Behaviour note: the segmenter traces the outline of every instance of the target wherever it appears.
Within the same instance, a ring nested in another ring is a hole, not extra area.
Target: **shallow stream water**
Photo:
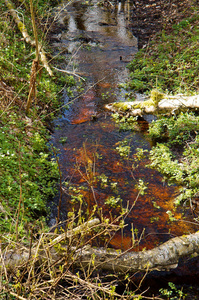
[[[63,182],[73,184],[77,189],[81,185],[80,189],[84,196],[82,201],[86,202],[89,210],[96,204],[103,208],[105,214],[109,215],[110,211],[117,215],[117,211],[104,204],[110,196],[118,197],[120,195],[123,207],[132,206],[136,200],[134,207],[125,219],[127,226],[122,237],[119,233],[110,242],[110,246],[127,249],[131,247],[132,241],[131,228],[137,229],[139,235],[145,230],[144,238],[141,243],[141,247],[151,248],[160,242],[164,242],[172,236],[193,232],[194,228],[188,223],[189,217],[183,222],[184,218],[179,210],[173,211],[173,201],[178,192],[176,187],[168,185],[162,181],[162,175],[146,166],[149,162],[146,158],[136,163],[136,169],[132,168],[134,154],[137,147],[150,150],[151,146],[145,130],[138,132],[120,132],[117,126],[105,109],[105,104],[116,101],[123,101],[125,91],[118,88],[118,84],[124,82],[128,76],[126,65],[137,51],[137,40],[128,30],[128,19],[130,7],[129,3],[120,4],[113,9],[101,8],[94,2],[92,6],[87,5],[80,2],[74,2],[67,6],[67,10],[58,8],[61,27],[60,32],[52,36],[52,45],[56,51],[63,52],[67,61],[72,54],[72,60],[68,64],[67,69],[86,79],[83,83],[84,90],[77,97],[71,98],[64,92],[64,104],[72,102],[67,109],[64,109],[62,116],[55,121],[55,130],[52,136],[52,142],[60,150],[59,159]],[[72,208],[71,196],[63,183],[61,206],[61,220],[66,219],[68,211]],[[122,159],[116,149],[124,138],[128,138],[131,149],[128,160]],[[140,178],[148,185],[145,195],[137,198],[138,192],[136,188]],[[99,179],[92,192],[89,187],[92,175]],[[173,216],[180,221],[171,222],[168,211],[172,211]],[[52,211],[51,224],[55,223],[56,211]]]
[[[52,36],[52,45],[56,54],[60,52],[66,59],[67,70],[87,79],[83,83],[84,90],[73,97],[68,96],[67,91],[63,92],[64,104],[69,106],[55,122],[55,130],[52,136],[52,142],[59,150],[59,163],[62,174],[61,209],[60,219],[65,220],[69,211],[79,205],[73,203],[76,194],[69,189],[70,185],[80,190],[83,196],[82,200],[86,205],[88,211],[92,211],[92,207],[96,204],[103,209],[104,215],[114,217],[120,211],[105,204],[109,196],[121,197],[122,207],[133,207],[125,219],[126,227],[123,233],[116,234],[109,242],[109,246],[117,248],[128,249],[132,246],[132,235],[131,228],[135,229],[138,237],[144,232],[143,238],[138,249],[145,247],[149,249],[175,236],[196,231],[194,227],[190,222],[193,218],[188,214],[183,215],[180,210],[174,210],[173,201],[178,192],[176,186],[168,186],[158,172],[146,166],[149,162],[146,158],[138,162],[133,161],[136,148],[151,149],[151,143],[147,135],[146,127],[140,122],[140,132],[119,131],[117,126],[105,108],[105,104],[124,100],[125,91],[118,88],[118,84],[124,82],[128,77],[127,64],[133,57],[137,50],[137,40],[128,29],[128,25],[131,7],[129,2],[118,3],[115,7],[107,8],[98,6],[95,1],[90,5],[76,1],[57,8],[56,12],[60,26]],[[127,160],[121,158],[116,148],[124,138],[128,138],[131,151]],[[140,178],[147,184],[146,194],[140,197],[136,188]],[[55,206],[52,210],[50,225],[56,224],[57,208],[60,195],[55,200]],[[168,210],[178,221],[172,222],[169,217]],[[136,162],[136,169],[131,167]]]
[[[54,125],[55,130],[52,136],[52,143],[59,151],[59,162],[62,175],[62,187],[59,194],[53,201],[49,225],[55,225],[60,210],[60,220],[65,221],[69,212],[73,210],[78,213],[81,201],[83,210],[89,215],[95,205],[102,209],[104,216],[113,219],[121,213],[121,207],[114,208],[106,204],[111,195],[116,198],[120,197],[119,204],[130,209],[129,213],[125,218],[125,229],[112,236],[108,242],[108,246],[125,250],[133,247],[132,230],[134,230],[134,238],[142,238],[138,246],[132,250],[150,249],[173,237],[194,232],[198,229],[192,224],[192,217],[188,210],[186,211],[175,210],[173,203],[178,191],[177,187],[167,185],[160,173],[147,167],[149,163],[147,157],[137,162],[134,155],[137,148],[151,150],[151,142],[147,135],[147,122],[139,122],[140,132],[120,131],[105,107],[107,103],[125,101],[125,90],[117,88],[119,83],[124,83],[128,77],[127,65],[137,51],[137,40],[128,30],[129,18],[131,10],[130,2],[119,3],[115,6],[110,8],[100,7],[94,2],[87,4],[76,1],[70,4],[65,3],[56,9],[59,26],[51,37],[55,54],[61,53],[67,62],[59,67],[86,79],[78,91],[73,96],[68,94],[66,89],[63,93],[64,108],[60,117],[55,120]],[[199,293],[197,281],[198,271],[198,260],[194,260],[187,263],[182,262],[174,271],[165,273],[152,273],[149,281],[146,282],[146,288],[154,287],[155,294],[160,287],[167,287],[167,282],[171,281],[180,284],[180,288],[188,289],[190,295],[187,299],[197,299]],[[126,137],[131,150],[127,159],[122,159],[116,149]],[[146,183],[147,187],[144,195],[139,195],[136,186],[141,178]],[[196,284],[191,293],[189,286]],[[147,121],[151,121],[154,116],[149,116]],[[176,218],[176,221],[172,221],[169,215]],[[82,196],[78,199],[80,192]]]

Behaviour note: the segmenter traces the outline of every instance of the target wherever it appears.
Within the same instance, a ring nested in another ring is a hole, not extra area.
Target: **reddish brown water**
[[[195,231],[194,226],[185,221],[191,221],[187,215],[184,221],[180,211],[174,211],[173,201],[177,193],[177,188],[162,182],[162,176],[157,172],[145,166],[149,163],[146,158],[138,163],[136,169],[132,169],[132,165],[135,161],[134,154],[137,147],[151,149],[150,142],[144,132],[120,132],[114,122],[104,109],[106,103],[124,100],[124,90],[118,89],[118,84],[125,81],[128,75],[126,65],[137,50],[137,41],[127,29],[129,6],[126,4],[114,10],[101,9],[95,3],[92,7],[76,2],[67,7],[68,13],[64,11],[60,14],[60,23],[62,23],[62,30],[53,45],[57,49],[72,51],[73,57],[73,63],[68,64],[68,69],[73,70],[74,66],[74,58],[77,65],[76,72],[86,78],[83,94],[75,99],[69,107],[55,123],[55,131],[52,137],[53,144],[60,149],[59,160],[62,173],[62,180],[80,189],[83,196],[83,203],[87,210],[91,212],[94,205],[103,208],[103,214],[111,219],[120,214],[120,208],[111,208],[104,204],[109,196],[121,197],[123,207],[134,205],[130,212],[125,218],[126,228],[121,236],[121,231],[112,237],[109,245],[118,248],[129,249],[132,245],[132,239],[131,228],[137,229],[137,237],[144,233],[139,249],[145,247],[149,249],[173,236]],[[67,219],[67,213],[74,207],[78,210],[78,204],[71,203],[71,195],[78,195],[63,184],[63,190],[61,208],[61,220]],[[131,149],[128,160],[123,160],[115,149],[124,138],[128,138]],[[146,194],[138,197],[136,186],[140,178],[147,184]],[[171,222],[168,215],[167,211],[171,211],[178,221]],[[102,186],[101,182],[102,173],[109,179]],[[64,100],[66,104],[71,101],[65,91]],[[86,42],[86,46],[79,48],[82,40]],[[51,220],[51,225],[56,217],[56,211]],[[62,138],[67,138],[66,142],[60,143]],[[117,188],[110,188],[115,184]]]

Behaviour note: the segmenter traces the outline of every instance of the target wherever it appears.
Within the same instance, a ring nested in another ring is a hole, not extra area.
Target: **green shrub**
[[[158,120],[151,123],[150,126],[149,130],[149,134],[152,140],[157,141],[165,140],[167,141],[167,145],[172,146],[176,146],[180,147],[185,145],[187,143],[194,143],[198,135],[199,129],[199,117],[195,116],[194,114],[190,113],[186,112],[188,113],[182,113],[177,116],[178,117],[173,116],[169,118],[163,117]]]

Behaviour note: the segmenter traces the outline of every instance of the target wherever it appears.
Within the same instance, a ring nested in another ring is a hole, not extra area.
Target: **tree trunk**
[[[42,234],[37,245],[32,249],[23,248],[19,251],[14,250],[6,252],[1,255],[0,267],[14,269],[17,267],[27,266],[28,262],[31,262],[32,267],[37,261],[37,264],[48,259],[50,253],[51,260],[51,264],[63,259],[68,260],[70,250],[72,252],[71,259],[67,264],[73,264],[78,267],[86,267],[113,272],[117,272],[123,273],[127,272],[132,273],[138,271],[165,270],[169,270],[177,267],[179,259],[184,256],[197,255],[199,254],[199,231],[193,234],[173,238],[159,246],[151,250],[135,252],[126,251],[124,252],[112,249],[98,248],[87,246],[81,248],[69,247],[67,242],[71,237],[78,236],[83,232],[85,236],[93,229],[100,226],[99,219],[93,219],[81,225],[74,229],[60,235],[48,243]]]
[[[164,113],[169,114],[175,113],[176,114],[182,111],[193,110],[197,111],[199,108],[199,95],[191,96],[187,96],[179,94],[179,95],[174,96],[164,95],[164,98],[159,101],[155,104],[152,99],[146,99],[143,101],[122,102],[118,102],[107,104],[106,107],[109,110],[113,112],[117,112],[122,115],[137,116],[141,116],[145,114],[160,114]]]
[[[196,233],[173,238],[159,246],[151,250],[142,251],[136,252],[123,252],[115,250],[101,249],[97,249],[91,248],[86,250],[80,248],[77,252],[78,254],[78,258],[76,262],[84,266],[88,266],[92,259],[92,264],[98,269],[107,270],[111,272],[129,272],[131,273],[139,271],[143,271],[150,270],[148,271],[156,270],[158,271],[169,270],[177,267],[179,259],[184,256],[199,255],[199,231]]]

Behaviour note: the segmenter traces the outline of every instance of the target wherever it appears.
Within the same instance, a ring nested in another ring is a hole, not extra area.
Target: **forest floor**
[[[134,34],[138,39],[138,45],[139,49],[145,47],[149,40],[158,32],[163,29],[168,33],[169,33],[171,29],[173,24],[179,22],[183,19],[190,15],[190,9],[193,5],[193,2],[189,0],[184,0],[180,1],[176,0],[167,1],[159,0],[135,0],[134,5],[131,24],[130,26]],[[196,5],[198,0],[195,0]]]

